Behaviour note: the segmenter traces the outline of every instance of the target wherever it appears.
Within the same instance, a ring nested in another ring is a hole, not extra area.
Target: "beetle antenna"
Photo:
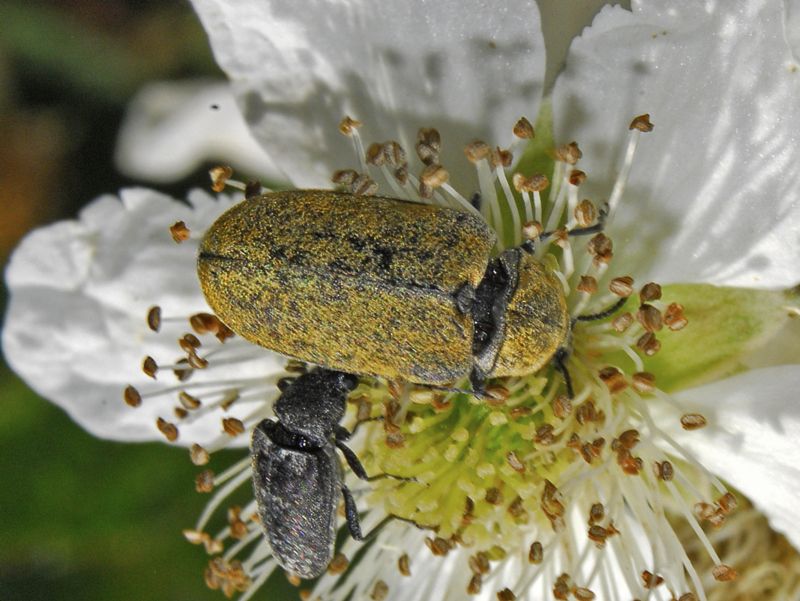
[[[553,357],[552,361],[555,369],[559,372],[563,379],[567,390],[567,394],[570,400],[574,398],[574,392],[571,377],[566,365],[566,360],[569,354],[566,348],[560,348]]]
[[[621,297],[612,306],[602,311],[595,313],[576,316],[572,321],[573,327],[576,322],[583,322],[599,320],[606,318],[618,311],[623,306],[627,300],[627,297]]]
[[[568,236],[578,236],[589,235],[601,232],[604,230],[606,220],[609,214],[609,206],[606,201],[600,209],[597,221],[594,225],[578,228],[571,229],[567,233]],[[544,232],[538,236],[538,240],[545,240],[554,234],[554,230],[548,232]]]

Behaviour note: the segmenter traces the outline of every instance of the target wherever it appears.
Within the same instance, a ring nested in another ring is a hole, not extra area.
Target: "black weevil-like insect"
[[[339,424],[344,415],[347,395],[358,385],[358,378],[349,374],[317,368],[287,383],[274,406],[277,421],[266,419],[257,424],[252,436],[252,461],[254,490],[260,518],[275,557],[283,568],[303,578],[316,578],[326,569],[332,559],[336,532],[336,514],[340,496],[344,496],[347,525],[354,539],[363,540],[355,502],[343,479],[341,464],[336,454],[336,447],[342,452],[350,467],[359,478],[370,480],[355,453],[344,444],[352,433]]]
[[[396,199],[314,190],[269,193],[243,201],[220,216],[203,237],[198,255],[198,274],[204,294],[216,315],[239,336],[273,351],[333,370],[443,388],[469,376],[475,394],[481,395],[486,378],[532,374],[552,360],[565,379],[569,396],[573,391],[565,363],[572,325],[562,285],[556,276],[533,256],[532,241],[491,258],[496,235],[478,215],[458,210]],[[601,231],[603,213],[597,225],[571,230],[571,236]],[[609,311],[578,319],[600,319],[620,306],[624,299]]]

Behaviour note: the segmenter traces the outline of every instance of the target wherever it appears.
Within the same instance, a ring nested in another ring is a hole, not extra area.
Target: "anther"
[[[180,420],[184,419],[188,416],[188,412],[185,408],[177,406],[173,408],[173,412],[176,418]]]
[[[451,549],[451,545],[446,539],[439,537],[432,538],[428,537],[425,540],[426,545],[431,551],[434,556],[444,556],[448,554]]]
[[[140,406],[142,402],[142,398],[140,394],[137,389],[132,386],[128,385],[125,389],[123,395],[124,400],[126,404],[132,407],[136,407]]]
[[[651,131],[654,129],[654,125],[650,121],[650,115],[646,113],[638,116],[633,119],[629,126],[629,130],[637,130],[646,133]]]
[[[482,584],[482,577],[478,574],[474,574],[471,578],[468,584],[467,589],[467,594],[472,595],[477,595],[481,592]]]
[[[188,353],[192,353],[201,346],[201,342],[197,337],[190,333],[187,333],[178,341],[179,345],[184,352]]]
[[[624,390],[628,385],[622,372],[618,368],[611,366],[601,369],[598,374],[600,378],[606,385],[611,393],[614,394]]]
[[[662,296],[662,289],[660,285],[651,281],[643,286],[639,293],[640,299],[642,303],[646,303],[651,301],[660,299]]]
[[[738,502],[735,496],[732,493],[728,492],[719,498],[717,502],[721,509],[725,514],[729,514],[735,510],[738,506]]]
[[[189,323],[196,333],[201,335],[208,333],[216,334],[220,328],[221,324],[220,320],[215,315],[208,313],[202,312],[190,316]]]
[[[216,166],[209,170],[209,174],[212,182],[211,187],[214,192],[221,192],[225,189],[227,182],[233,175],[233,168],[226,165],[219,165],[221,166]]]
[[[388,585],[384,581],[379,579],[375,583],[370,598],[374,601],[383,601],[387,598],[389,590]]]
[[[193,352],[190,352],[187,357],[188,362],[191,367],[195,369],[205,369],[208,365],[208,361],[200,356]]]
[[[587,249],[594,259],[594,264],[609,263],[613,257],[613,246],[610,238],[609,238],[602,233],[600,233],[591,238],[587,246]]]
[[[536,240],[540,236],[543,231],[543,226],[537,221],[529,221],[524,224],[522,230],[523,237],[527,240]]]
[[[245,430],[245,427],[242,421],[236,418],[222,418],[222,424],[224,433],[232,437],[234,437],[243,434]]]
[[[609,284],[609,290],[616,295],[623,298],[627,298],[633,294],[633,286],[634,280],[629,276],[620,276],[620,277],[613,278]]]
[[[638,372],[633,374],[631,379],[633,388],[638,392],[643,394],[652,392],[655,388],[655,376],[648,372]]]
[[[534,440],[537,444],[540,444],[544,446],[549,446],[553,444],[556,439],[554,435],[554,427],[549,424],[543,424],[537,428]]]
[[[592,401],[589,400],[579,405],[576,411],[576,419],[579,424],[583,425],[587,423],[601,421],[601,415]],[[617,368],[606,368],[614,370]],[[601,380],[603,377],[601,374]]]
[[[656,477],[664,481],[671,481],[674,476],[674,469],[672,465],[669,461],[664,461],[662,462],[656,462],[654,465],[654,470]]]
[[[501,168],[509,168],[513,162],[513,155],[510,151],[496,147],[491,153],[490,159],[491,165],[494,169]]]
[[[531,544],[529,551],[528,558],[529,563],[537,565],[542,563],[543,559],[543,547],[540,541],[536,541]]]
[[[189,379],[193,372],[193,370],[189,364],[188,359],[182,358],[177,361],[175,365],[186,366],[184,367],[177,367],[177,366],[173,369],[173,373],[177,379],[181,382],[183,382]]]
[[[195,442],[190,449],[190,458],[193,464],[197,466],[205,465],[209,462],[210,458],[209,452],[205,448]]]
[[[572,580],[568,574],[564,573],[559,576],[553,586],[553,596],[560,601],[565,601],[567,600],[573,586]]]
[[[142,363],[142,371],[149,377],[156,380],[156,375],[158,370],[158,366],[155,360],[150,356],[146,356]]]
[[[646,589],[653,589],[657,587],[663,583],[664,579],[660,575],[654,574],[646,570],[644,570],[641,575],[642,580],[643,584]]]
[[[589,525],[595,524],[603,520],[605,516],[605,509],[602,503],[595,503],[590,507],[589,516]]]
[[[638,339],[636,343],[637,348],[638,348],[644,352],[646,356],[653,356],[660,350],[661,344],[652,332],[647,332]]]
[[[615,331],[621,333],[627,330],[633,323],[634,319],[631,313],[627,312],[617,316],[612,320],[611,324]]]
[[[525,117],[521,117],[516,123],[513,128],[513,132],[515,136],[521,139],[532,139],[535,137],[535,133],[534,128],[530,121]]]
[[[344,170],[339,170],[334,172],[331,178],[331,182],[338,185],[349,187],[353,184],[359,175],[357,171],[350,169],[346,169]]]
[[[398,560],[398,570],[402,575],[407,577],[411,575],[410,566],[410,559],[408,555],[404,553]]]
[[[499,601],[515,601],[517,598],[515,594],[508,588],[504,588],[503,590],[497,592],[496,596]]]
[[[577,290],[584,292],[588,294],[593,294],[597,291],[598,285],[596,277],[585,275],[580,276],[580,281],[577,286]]]
[[[574,169],[570,171],[568,178],[568,182],[573,186],[580,186],[586,181],[587,177],[586,173],[583,171],[578,169]],[[587,223],[588,226],[593,220]]]
[[[489,573],[491,568],[487,553],[482,551],[468,557],[468,565],[471,571],[475,574],[485,575]]]
[[[378,143],[372,143],[368,148],[365,156],[367,163],[376,166],[382,166],[386,163],[386,158],[383,145]]]
[[[506,455],[506,460],[509,466],[515,471],[519,473],[525,473],[525,464],[522,462],[514,451],[509,451]]]
[[[439,153],[441,149],[441,137],[438,131],[434,128],[419,128],[415,149],[420,160],[426,165],[431,165],[439,162]]]
[[[642,325],[647,332],[656,332],[661,330],[663,326],[662,316],[659,310],[653,306],[648,304],[642,304],[636,314],[637,321]]]
[[[174,242],[178,243],[182,243],[190,237],[190,230],[183,221],[179,221],[170,226],[170,232]]]
[[[486,492],[485,497],[485,501],[491,505],[499,505],[503,503],[503,496],[501,491],[496,487],[490,487]]]
[[[199,408],[202,404],[200,400],[184,391],[181,391],[178,396],[179,401],[184,408],[188,410],[194,410]]]
[[[512,177],[512,182],[515,188],[519,192],[540,192],[546,189],[549,185],[549,181],[547,177],[541,174],[535,174],[528,178],[520,173],[515,173]]]
[[[582,156],[582,152],[579,148],[577,143],[573,141],[568,144],[562,146],[555,149],[554,154],[556,160],[570,164],[575,165]]]
[[[348,116],[346,116],[340,121],[338,129],[344,135],[349,136],[353,134],[354,130],[362,126],[362,122],[359,121]]]
[[[177,427],[172,423],[168,422],[159,416],[156,423],[158,430],[166,437],[169,442],[173,442],[177,440],[179,433]]]
[[[572,413],[572,403],[568,396],[564,395],[559,395],[552,401],[551,405],[555,418],[564,419]]]
[[[683,306],[677,303],[671,303],[667,308],[664,313],[663,319],[668,328],[673,331],[677,331],[683,329],[688,323],[688,321],[684,315],[684,310]]]
[[[195,488],[198,493],[209,493],[213,491],[214,487],[214,473],[210,470],[202,470],[195,478]]]
[[[153,306],[148,310],[147,317],[147,322],[149,329],[155,332],[159,332],[161,325],[161,308],[158,306]]]
[[[597,218],[597,212],[593,203],[587,199],[583,199],[576,207],[573,213],[576,221],[580,227],[587,227],[594,223]]]
[[[594,600],[596,596],[590,589],[583,587],[575,587],[572,592],[574,597],[579,601],[590,601]]]
[[[507,508],[509,515],[514,519],[516,524],[524,524],[528,523],[528,513],[525,509],[523,499],[518,495]]]
[[[247,535],[248,531],[246,523],[241,518],[241,507],[237,506],[229,507],[228,514],[228,523],[231,537],[237,540],[241,540]]]
[[[359,175],[350,186],[350,190],[354,195],[363,196],[373,196],[378,192],[379,188],[378,184],[373,179],[366,175]]]
[[[487,158],[491,152],[491,148],[484,142],[476,140],[467,145],[464,150],[466,158],[473,164]]]
[[[334,556],[329,565],[327,569],[328,573],[334,575],[338,575],[342,573],[347,569],[349,565],[349,561],[347,557],[343,554],[339,552]]]
[[[396,167],[401,168],[407,165],[407,158],[406,153],[402,146],[397,141],[389,141],[383,144],[383,153],[388,164]]]
[[[683,414],[680,420],[683,429],[691,431],[703,428],[707,425],[706,419],[703,415],[695,413]]]
[[[449,172],[442,166],[438,164],[430,164],[425,168],[420,176],[421,183],[433,189],[436,189],[448,181],[449,177]]]
[[[619,440],[623,447],[629,450],[633,449],[639,442],[640,439],[640,435],[638,431],[634,429],[630,429],[623,432],[619,435]]]

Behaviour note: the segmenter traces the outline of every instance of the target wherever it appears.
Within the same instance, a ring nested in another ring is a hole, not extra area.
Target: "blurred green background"
[[[184,451],[161,444],[121,444],[92,438],[55,406],[33,394],[4,364],[0,365],[0,577],[0,601],[118,600],[145,599],[189,600],[224,599],[223,594],[206,589],[202,573],[208,559],[202,549],[186,543],[180,531],[192,525],[206,500],[194,491],[195,468]],[[0,223],[0,260],[4,266],[19,237],[37,225],[75,216],[81,206],[99,195],[136,183],[116,172],[112,161],[116,136],[128,100],[146,81],[222,77],[211,56],[205,35],[187,2],[128,0],[84,0],[16,1],[0,0],[0,202],[5,214]],[[204,167],[186,180],[158,188],[181,198],[190,187],[209,185]],[[278,573],[270,590],[260,590],[255,599],[296,598]],[[221,469],[242,455],[216,456],[211,467]],[[0,300],[5,316],[5,289]]]

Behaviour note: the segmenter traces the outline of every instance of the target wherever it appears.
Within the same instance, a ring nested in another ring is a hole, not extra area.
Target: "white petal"
[[[40,394],[62,407],[82,426],[97,436],[121,440],[164,439],[155,426],[157,416],[171,420],[175,397],[146,399],[136,410],[123,403],[122,391],[129,383],[145,393],[157,386],[142,373],[140,367],[145,352],[167,363],[181,354],[173,338],[168,340],[149,331],[144,320],[149,306],[160,304],[165,315],[187,316],[194,312],[209,310],[199,289],[195,269],[196,244],[175,245],[167,228],[180,219],[197,232],[205,230],[220,212],[232,204],[228,199],[215,200],[201,191],[190,195],[191,206],[144,188],[122,190],[119,199],[105,195],[83,210],[78,221],[64,221],[37,230],[28,235],[15,251],[6,273],[6,282],[11,294],[3,334],[3,349],[9,364]],[[220,435],[220,412],[212,412],[180,428],[180,443],[206,443]],[[277,370],[278,359],[265,351],[262,359],[240,366],[226,377],[267,376]],[[160,372],[158,387],[168,386]],[[230,414],[240,418],[235,404]]]
[[[558,141],[577,140],[584,150],[583,166],[589,175],[587,191],[599,200],[608,197],[631,117],[649,111],[656,129],[642,138],[628,189],[612,231],[631,260],[638,260],[637,274],[659,281],[705,282],[756,287],[793,286],[800,278],[800,263],[796,260],[800,234],[797,225],[800,214],[800,76],[784,33],[783,4],[775,0],[756,0],[749,2],[667,2],[657,1],[638,2],[632,14],[618,7],[606,8],[570,50],[567,69],[557,82],[553,98]]]
[[[132,177],[154,182],[170,182],[183,178],[207,162],[228,164],[250,176],[265,179],[278,178],[279,170],[252,136],[236,104],[229,84],[204,81],[151,83],[138,92],[129,105],[117,142],[115,161],[120,171]]]
[[[800,405],[797,401],[797,391],[800,387],[800,365],[787,365],[749,371],[738,376],[674,395],[682,404],[705,415],[710,425],[701,430],[676,434],[681,442],[693,451],[705,467],[744,493],[769,519],[772,528],[785,534],[796,549],[800,547]]]
[[[331,170],[356,166],[349,142],[336,128],[345,114],[366,123],[362,133],[368,142],[396,139],[411,153],[419,127],[436,127],[443,136],[442,162],[448,167],[463,164],[463,146],[477,137],[505,145],[511,140],[511,127],[522,114],[534,119],[541,95],[545,61],[538,10],[533,0],[514,0],[500,4],[486,0],[451,3],[417,1],[373,3],[363,0],[298,2],[286,0],[193,0],[210,39],[217,60],[233,82],[242,110],[255,135],[297,187],[329,186]]]

